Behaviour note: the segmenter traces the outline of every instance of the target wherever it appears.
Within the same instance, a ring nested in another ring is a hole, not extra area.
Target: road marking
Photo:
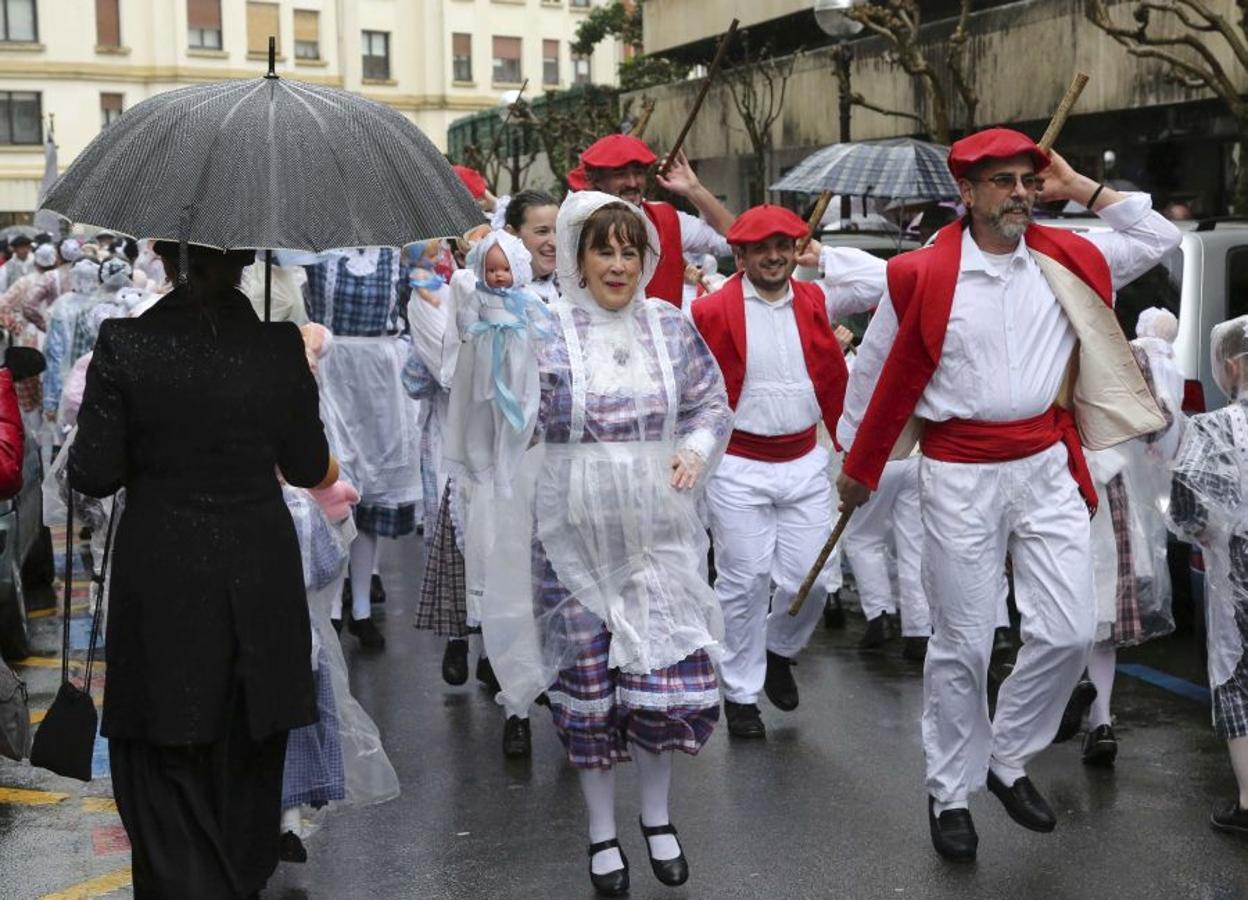
[[[0,804],[10,804],[35,806],[56,804],[68,799],[69,795],[64,793],[5,787],[0,787]]]
[[[98,826],[92,831],[93,853],[97,856],[131,852],[131,846],[123,825],[116,825]]]
[[[1211,705],[1211,694],[1207,688],[1141,664],[1121,664],[1116,667],[1118,671],[1184,697],[1207,705]]]
[[[28,619],[37,619],[55,616],[62,612],[59,606],[30,611],[26,614]],[[88,610],[88,604],[84,603],[78,604],[71,604],[71,613],[82,612]]]
[[[32,710],[30,714],[30,720],[31,724],[38,724],[43,721],[47,714],[47,710]]]
[[[31,656],[17,661],[13,663],[13,667],[29,667],[58,668],[62,665],[60,656],[54,657]]]
[[[96,813],[117,814],[118,810],[114,799],[106,797],[86,797],[82,799],[82,811],[85,813]]]
[[[131,885],[132,881],[132,872],[130,867],[126,867],[74,885],[62,891],[43,895],[39,900],[85,900],[106,895],[121,888]]]

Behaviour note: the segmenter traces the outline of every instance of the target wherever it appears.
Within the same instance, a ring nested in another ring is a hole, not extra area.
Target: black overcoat
[[[234,291],[201,304],[184,290],[174,290],[138,319],[108,319],[99,331],[68,463],[69,482],[82,493],[102,498],[125,486],[126,502],[114,540],[107,628],[103,736],[172,745],[214,742],[224,734],[232,682],[239,680],[253,739],[314,722],[317,716],[310,660],[310,628],[297,535],[281,494],[277,470],[294,486],[315,486],[326,476],[329,454],[318,410],[318,394],[297,328],[291,323],[261,324],[244,294]]]

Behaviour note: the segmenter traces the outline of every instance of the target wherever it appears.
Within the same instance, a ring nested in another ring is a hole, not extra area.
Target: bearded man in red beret
[[[816,444],[816,425],[822,420],[832,433],[840,414],[847,377],[844,350],[853,336],[845,329],[835,329],[828,318],[835,287],[793,280],[796,240],[807,236],[807,223],[787,209],[763,204],[739,216],[727,234],[739,270],[719,291],[693,302],[693,321],[719,363],[737,419],[726,455],[707,485],[706,499],[714,541],[717,576],[715,589],[725,617],[724,655],[720,666],[729,734],[742,738],[766,737],[757,701],[761,690],[778,709],[789,711],[798,705],[798,688],[791,671],[793,659],[808,641],[824,607],[824,585],[818,584],[798,617],[790,617],[786,611],[829,534],[833,501],[826,450]]]
[[[1082,448],[1105,448],[1165,426],[1112,313],[1114,290],[1151,268],[1181,237],[1141,193],[1124,194],[1077,173],[1056,153],[1046,153],[1022,133],[996,127],[954,143],[948,160],[969,215],[939,231],[932,246],[890,259],[879,305],[861,345],[846,397],[841,434],[854,436],[838,484],[843,511],[865,503],[890,457],[907,456],[919,432],[924,581],[934,626],[925,664],[922,726],[931,835],[936,851],[953,862],[974,860],[978,840],[967,805],[970,794],[986,785],[1018,824],[1045,833],[1057,825],[1053,811],[1025,774],[1026,763],[1052,740],[1094,639],[1096,620],[1088,516],[1097,503]],[[988,717],[986,681],[1006,552],[1011,558],[1023,643],[1013,671],[1000,688],[994,719]],[[1031,222],[1036,200],[1081,202],[1110,228],[1083,236]]]
[[[657,271],[647,287],[647,295],[666,300],[679,308],[683,301],[684,257],[709,253],[716,256],[728,255],[729,249],[724,237],[735,218],[712,193],[701,184],[682,151],[678,153],[666,176],[656,176],[661,187],[688,200],[701,213],[701,219],[678,210],[670,204],[643,200],[648,170],[658,159],[643,141],[629,135],[611,134],[597,140],[580,155],[581,165],[591,188],[615,196],[641,207],[659,231],[660,257]]]

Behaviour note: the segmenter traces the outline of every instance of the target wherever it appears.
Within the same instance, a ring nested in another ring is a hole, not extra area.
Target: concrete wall
[[[643,44],[648,53],[658,53],[724,32],[734,17],[739,19],[743,28],[811,8],[814,0],[645,0]]]

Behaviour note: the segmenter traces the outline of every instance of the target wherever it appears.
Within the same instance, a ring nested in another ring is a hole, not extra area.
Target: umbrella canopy
[[[893,199],[938,200],[958,197],[958,187],[947,167],[948,147],[907,138],[871,142],[834,144],[820,149],[804,160],[773,185],[770,190],[814,194],[826,191],[854,196],[869,196]]]
[[[285,248],[317,251],[348,246],[400,246],[419,239],[459,235],[483,221],[483,215],[444,157],[413,123],[389,107],[343,91],[270,76],[249,80],[212,83],[171,90],[138,103],[94,139],[44,197],[44,207],[74,221],[134,236],[183,241],[218,248]]]

